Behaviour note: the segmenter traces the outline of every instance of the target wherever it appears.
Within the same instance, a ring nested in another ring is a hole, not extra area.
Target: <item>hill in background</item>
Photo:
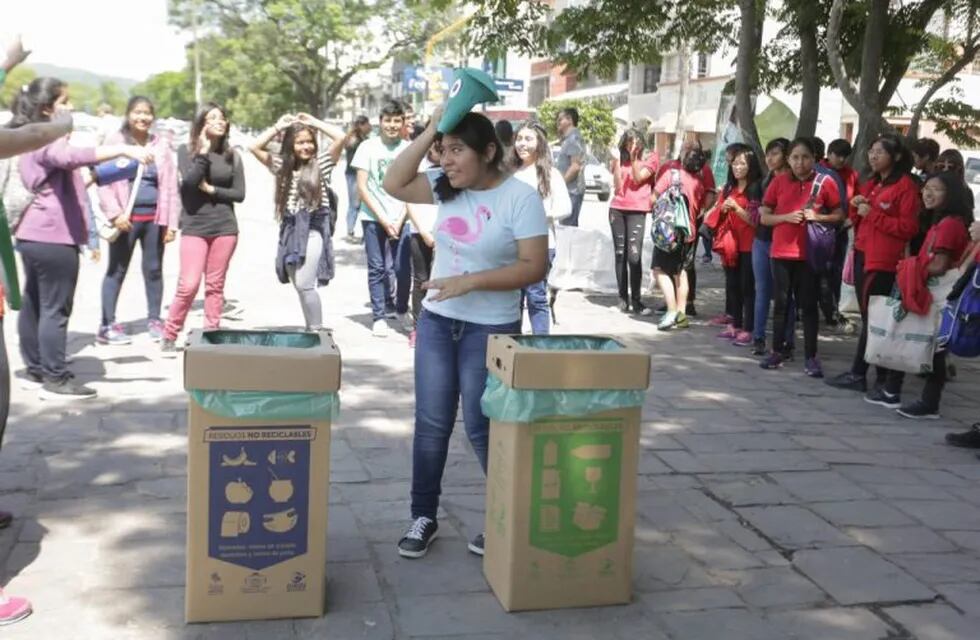
[[[104,82],[113,82],[126,94],[141,81],[132,79],[99,74],[84,70],[41,63],[28,63],[23,66],[31,69],[39,76],[50,76],[55,77],[71,85],[76,84],[98,87]]]

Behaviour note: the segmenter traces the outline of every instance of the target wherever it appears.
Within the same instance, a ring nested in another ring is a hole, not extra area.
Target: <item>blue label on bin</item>
[[[306,553],[308,534],[310,461],[310,442],[315,436],[315,430],[309,426],[270,426],[266,427],[218,427],[207,429],[203,437],[209,445],[209,556],[236,565],[260,570]]]

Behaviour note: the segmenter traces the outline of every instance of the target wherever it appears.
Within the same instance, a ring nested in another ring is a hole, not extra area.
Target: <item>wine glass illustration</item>
[[[591,467],[586,467],[585,472],[585,478],[588,483],[590,483],[591,487],[590,493],[595,494],[597,493],[597,483],[602,479],[602,468],[593,466]]]

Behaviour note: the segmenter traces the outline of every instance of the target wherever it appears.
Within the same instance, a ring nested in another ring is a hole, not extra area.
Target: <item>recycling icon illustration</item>
[[[258,571],[306,553],[308,533],[310,441],[314,435],[309,427],[257,427],[226,429],[216,427],[209,430],[209,556]]]

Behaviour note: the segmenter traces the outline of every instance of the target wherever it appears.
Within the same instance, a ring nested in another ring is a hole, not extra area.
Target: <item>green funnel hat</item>
[[[465,115],[476,105],[482,103],[499,101],[494,80],[490,75],[481,70],[473,68],[459,68],[454,70],[454,79],[450,89],[442,117],[437,127],[438,131],[443,134],[451,132],[462,120]]]

